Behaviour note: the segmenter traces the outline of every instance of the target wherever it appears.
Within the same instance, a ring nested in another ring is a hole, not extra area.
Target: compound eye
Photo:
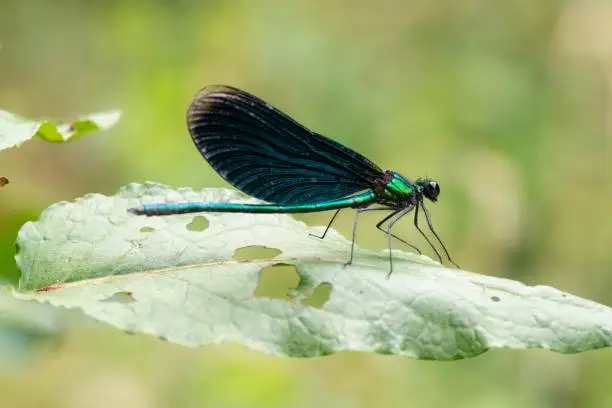
[[[438,183],[434,181],[431,181],[430,183],[430,187],[433,189],[435,196],[438,196],[440,192],[440,187]]]
[[[431,200],[435,202],[440,192],[440,188],[438,183],[434,181],[428,181],[425,187],[424,195]]]

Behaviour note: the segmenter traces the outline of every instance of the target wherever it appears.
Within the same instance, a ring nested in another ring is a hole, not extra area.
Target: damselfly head
[[[433,202],[437,202],[437,198],[440,192],[440,188],[439,184],[435,181],[430,179],[416,179],[416,184],[421,187],[423,196],[424,196]]]

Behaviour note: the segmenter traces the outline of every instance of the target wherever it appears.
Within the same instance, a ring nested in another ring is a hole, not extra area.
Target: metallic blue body
[[[139,208],[131,209],[131,212],[142,215],[153,216],[203,212],[261,213],[305,213],[326,211],[344,208],[356,208],[368,205],[376,200],[376,194],[371,190],[342,199],[304,205],[251,204],[208,202],[161,203],[157,204],[146,204]]]

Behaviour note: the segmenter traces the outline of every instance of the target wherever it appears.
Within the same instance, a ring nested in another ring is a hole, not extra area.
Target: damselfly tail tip
[[[127,209],[127,212],[132,214],[139,215],[145,215],[145,212],[143,207],[135,207]]]

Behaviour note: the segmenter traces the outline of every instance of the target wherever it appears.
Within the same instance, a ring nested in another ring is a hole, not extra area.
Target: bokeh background
[[[546,284],[612,306],[612,224],[610,212],[612,201],[612,3],[608,1],[520,0],[356,1],[154,1],[2,0],[0,10],[0,107],[25,116],[69,118],[91,112],[120,108],[124,117],[111,132],[92,135],[65,146],[34,141],[0,154],[0,173],[13,182],[0,192],[0,275],[13,282],[19,277],[13,260],[15,236],[20,226],[56,200],[70,200],[90,192],[111,194],[128,182],[152,180],[176,186],[227,186],[196,152],[185,128],[185,111],[194,93],[205,84],[223,83],[241,87],[265,99],[313,129],[351,146],[381,165],[412,177],[435,177],[443,187],[439,203],[430,206],[436,226],[456,260],[467,270],[539,284]],[[12,347],[16,341],[33,345],[27,357],[0,361],[1,407],[301,407],[318,406],[351,407],[612,407],[609,373],[612,362],[610,349],[563,357],[543,350],[490,352],[471,360],[448,363],[425,362],[396,357],[351,353],[305,360],[273,358],[232,345],[190,350],[143,335],[128,335],[75,314],[70,317],[86,323],[70,325],[49,341],[33,341],[29,336],[13,336]],[[363,247],[384,249],[384,236],[373,229],[377,217],[365,215],[358,239]],[[351,215],[347,212],[336,225],[343,234],[350,234]],[[301,216],[311,224],[325,224],[330,214]],[[397,231],[418,242],[409,220]]]

